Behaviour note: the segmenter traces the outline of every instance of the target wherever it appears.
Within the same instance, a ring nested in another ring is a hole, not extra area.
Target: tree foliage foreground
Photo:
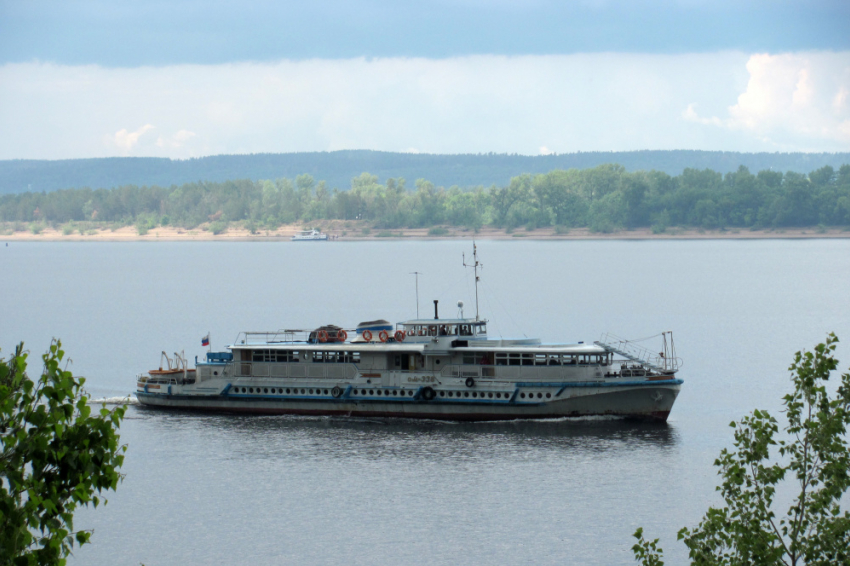
[[[682,528],[677,537],[687,546],[692,565],[827,565],[850,564],[850,512],[841,510],[841,500],[850,485],[850,453],[847,442],[847,428],[850,423],[850,373],[843,373],[834,396],[827,391],[826,382],[839,363],[833,356],[838,339],[832,334],[812,352],[798,352],[790,368],[794,389],[783,401],[787,424],[780,439],[777,419],[759,409],[730,426],[734,427],[734,450],[723,449],[715,463],[723,482],[717,488],[726,506],[710,509],[695,529]],[[645,540],[641,528],[633,535],[639,540],[632,550],[638,562],[646,566],[662,566],[662,551],[657,540]],[[790,490],[794,500],[786,512],[777,515],[776,507],[777,491],[784,497]]]
[[[64,353],[57,339],[43,356],[44,367],[41,375],[35,382],[26,375],[27,356],[21,343],[8,360],[0,360],[0,490],[0,566],[63,564],[75,544],[82,545],[89,541],[90,531],[74,531],[73,515],[77,507],[105,503],[100,494],[104,491],[115,490],[120,479],[119,469],[123,463],[125,446],[119,444],[117,431],[125,413],[125,406],[92,411],[83,389],[85,380],[62,368]]]

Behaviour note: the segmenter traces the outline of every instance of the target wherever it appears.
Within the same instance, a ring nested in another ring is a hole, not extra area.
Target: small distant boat
[[[319,231],[313,229],[311,230],[301,231],[297,233],[291,237],[291,241],[325,241],[329,239],[328,235]]]

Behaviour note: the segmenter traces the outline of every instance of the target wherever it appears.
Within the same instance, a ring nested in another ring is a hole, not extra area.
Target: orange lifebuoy
[[[406,333],[402,330],[397,330],[394,335],[396,341],[401,342],[405,339]]]
[[[372,338],[372,334],[371,331],[367,330],[364,330],[362,334],[364,340],[371,342]]]
[[[338,341],[343,342],[345,342],[347,338],[347,332],[344,330],[339,330],[337,334]]]
[[[389,339],[389,335],[386,330],[381,330],[378,335],[381,342],[385,342]]]
[[[318,333],[318,341],[322,343],[324,343],[328,341],[328,332],[325,330],[320,330]]]

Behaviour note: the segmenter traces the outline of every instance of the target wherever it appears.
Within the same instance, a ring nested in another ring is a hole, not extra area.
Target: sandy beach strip
[[[313,226],[330,235],[332,241],[431,240],[469,239],[486,240],[575,240],[716,239],[801,239],[850,238],[850,229],[818,228],[763,230],[735,229],[711,230],[671,228],[662,233],[653,233],[649,228],[595,234],[586,228],[559,230],[550,227],[533,230],[521,228],[509,232],[503,229],[485,227],[476,232],[470,229],[448,228],[437,230],[425,228],[375,229],[363,224],[341,221],[328,221]],[[79,230],[67,234],[61,229],[47,227],[36,233],[29,231],[14,231],[8,226],[0,236],[0,242],[56,242],[60,241],[113,242],[225,241],[290,241],[291,236],[306,227],[299,225],[282,226],[275,230],[258,230],[253,233],[244,228],[233,226],[216,236],[204,225],[191,229],[158,226],[141,236],[135,226],[127,226],[114,229],[101,227],[87,229],[81,234]]]

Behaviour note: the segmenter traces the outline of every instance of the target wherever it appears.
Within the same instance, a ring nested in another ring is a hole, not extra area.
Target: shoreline
[[[435,233],[427,228],[379,230],[351,223],[326,221],[316,226],[334,239],[328,241],[349,241],[413,240],[419,241],[467,239],[486,240],[682,240],[733,239],[831,239],[850,238],[850,230],[837,228],[825,229],[819,227],[778,230],[757,230],[741,229],[709,230],[672,228],[662,233],[654,233],[648,228],[607,233],[594,233],[584,227],[562,231],[551,228],[528,230],[521,228],[510,232],[500,229],[484,227],[477,232],[470,229],[446,228],[446,233]],[[3,234],[0,238],[2,242],[107,242],[240,241],[267,241],[290,242],[290,237],[303,228],[299,225],[282,226],[276,230],[260,230],[253,233],[242,227],[233,227],[215,236],[203,225],[192,230],[170,227],[154,227],[142,236],[134,226],[115,228],[91,228],[68,234],[58,228],[45,228],[37,233],[29,231],[19,231]]]

